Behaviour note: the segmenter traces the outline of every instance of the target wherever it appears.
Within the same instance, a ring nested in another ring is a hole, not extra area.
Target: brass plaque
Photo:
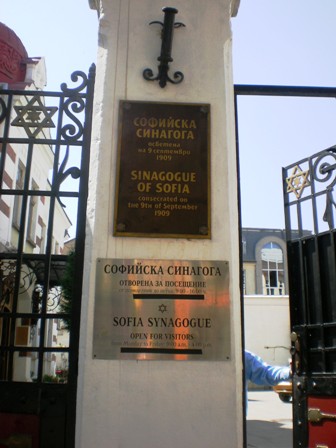
[[[230,317],[229,272],[228,261],[196,261],[117,259],[97,259],[93,347],[93,357],[97,359],[176,360],[228,360],[230,356]]]
[[[114,220],[114,236],[206,238],[211,238],[210,227],[210,104],[185,104],[125,101],[121,101],[119,111],[118,157],[117,169],[115,211]]]

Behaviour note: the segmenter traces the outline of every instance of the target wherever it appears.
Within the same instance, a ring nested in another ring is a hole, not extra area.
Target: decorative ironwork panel
[[[312,234],[316,235],[322,232],[331,230],[335,228],[335,209],[336,203],[334,197],[334,188],[336,181],[336,145],[290,165],[283,169],[284,189],[286,228],[288,232],[287,239],[291,240]]]
[[[88,76],[79,70],[71,75],[72,87],[62,83],[60,92],[8,90],[0,91],[0,334],[0,397],[0,413],[40,414],[39,410],[44,409],[39,419],[40,435],[39,447],[49,447],[48,431],[58,435],[58,446],[74,447],[74,437],[80,309],[85,230],[85,217],[88,187],[89,158],[95,66],[91,66]],[[19,383],[22,396],[31,395],[29,409],[14,390]]]
[[[312,438],[311,425],[307,426],[311,409],[309,403],[319,396],[325,397],[329,400],[336,396],[334,376],[336,371],[336,250],[335,208],[334,189],[336,181],[336,147],[332,146],[312,156],[301,160],[283,169],[284,200],[287,242],[287,247],[292,336],[292,347],[294,374],[293,382],[294,394],[294,443],[305,443]],[[307,424],[296,425],[299,421]]]

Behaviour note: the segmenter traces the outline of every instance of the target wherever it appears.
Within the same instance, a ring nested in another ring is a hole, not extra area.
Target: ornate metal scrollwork
[[[72,119],[75,124],[68,124],[64,126],[61,130],[61,134],[63,138],[67,140],[71,140],[75,141],[82,137],[83,133],[83,127],[81,122],[74,114],[70,112],[70,107],[74,113],[78,113],[82,112],[85,108],[85,101],[81,98],[76,99],[70,98],[64,103],[65,108],[64,111],[67,116]]]
[[[35,261],[33,266],[26,264],[22,265],[21,270],[19,292],[20,295],[28,292],[31,296],[32,313],[40,313],[44,288],[44,286],[36,281],[39,276],[39,272],[44,269],[44,263]],[[5,307],[10,308],[15,286],[17,263],[15,260],[0,260],[0,289],[1,293],[0,300],[0,311],[4,310]],[[47,310],[48,312],[56,310],[60,303],[62,294],[62,290],[60,286],[54,286],[48,289],[47,300]]]
[[[0,95],[0,123],[2,123],[5,119],[8,113],[8,109],[5,100]]]
[[[52,119],[56,112],[64,113],[72,122],[64,124],[60,130],[60,135],[67,141],[71,142],[79,140],[83,136],[84,130],[83,125],[78,117],[85,109],[86,101],[82,93],[88,86],[88,78],[86,74],[80,71],[75,71],[71,76],[71,81],[76,82],[81,81],[78,86],[70,89],[66,83],[61,83],[61,89],[66,97],[62,105],[60,110],[55,106],[46,106],[44,103],[44,95],[37,91],[31,98],[26,100],[26,104],[15,105],[14,108],[16,115],[11,124],[12,126],[23,127],[29,138],[37,138],[44,128],[54,128],[56,127]],[[0,123],[8,113],[5,102],[0,97]],[[27,94],[24,98],[30,98]]]
[[[79,79],[82,79],[82,81],[77,87],[71,88],[68,87],[67,83],[62,83],[60,87],[62,91],[70,96],[81,92],[87,87],[88,79],[87,75],[84,72],[80,71],[76,71],[71,74],[71,78],[72,82],[77,83]]]
[[[336,165],[336,161],[335,146],[327,150],[322,152],[315,160],[313,166],[313,177],[315,181],[322,182],[328,182],[331,178],[332,180],[327,187],[330,188],[334,186],[336,182],[336,170],[335,172]]]
[[[74,179],[78,179],[80,177],[81,173],[80,169],[78,167],[74,166],[67,169],[65,169],[69,158],[69,146],[67,146],[66,149],[64,157],[59,167],[54,184],[58,190],[60,186],[68,176],[70,176]],[[66,209],[66,205],[61,201],[60,197],[58,197],[60,204]]]
[[[333,206],[336,207],[336,203],[333,197],[333,192],[334,186],[336,182],[336,160],[335,147],[332,147],[327,150],[322,152],[316,159],[313,166],[313,178],[318,182],[329,182],[325,189],[326,201],[325,211],[323,215],[323,221],[327,222],[330,229],[334,227],[333,210]]]
[[[60,286],[56,287],[48,289],[47,302],[47,312],[52,312],[56,311],[60,304],[62,296],[62,290]],[[43,285],[37,284],[35,287],[34,292],[32,298],[32,309],[34,313],[40,313],[42,304],[44,287]]]
[[[0,271],[2,284],[6,285],[6,289],[11,293],[13,292],[14,288],[16,272],[17,268],[17,264],[16,260],[0,260]],[[34,272],[29,266],[23,265],[21,270],[20,283],[20,293],[26,293],[34,283],[36,279]]]
[[[61,89],[68,97],[63,105],[63,110],[66,115],[72,120],[72,123],[69,123],[63,126],[61,130],[61,134],[64,139],[68,141],[75,141],[80,139],[83,135],[84,129],[83,125],[77,116],[85,110],[85,99],[81,96],[81,92],[87,87],[88,83],[88,79],[87,75],[83,72],[79,71],[75,71],[71,76],[71,80],[76,83],[81,80],[80,84],[73,88],[69,88],[66,83],[61,83]]]
[[[286,179],[286,194],[294,193],[298,202],[301,202],[314,199],[315,202],[317,197],[325,197],[325,208],[322,218],[324,222],[328,223],[329,229],[334,228],[334,222],[333,209],[336,208],[336,202],[333,195],[334,189],[336,182],[336,147],[333,146],[302,161],[294,166],[291,173]],[[309,192],[303,195],[307,187],[309,187]],[[302,165],[306,168],[301,168]]]

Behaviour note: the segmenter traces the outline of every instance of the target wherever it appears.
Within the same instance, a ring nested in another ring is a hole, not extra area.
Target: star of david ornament
[[[309,170],[303,172],[299,165],[296,165],[293,169],[292,174],[288,177],[286,178],[287,188],[287,193],[294,193],[298,199],[300,198],[304,189],[308,186],[310,186],[310,182],[308,177],[309,175]]]
[[[57,107],[48,107],[43,104],[40,97],[34,96],[25,106],[14,106],[15,111],[17,115],[11,124],[12,126],[23,127],[28,136],[29,137],[34,138],[45,128],[54,128],[55,126],[52,120],[52,116],[55,114],[58,109]]]
[[[158,309],[159,309],[160,312],[163,313],[167,311],[167,306],[163,304],[161,304]]]

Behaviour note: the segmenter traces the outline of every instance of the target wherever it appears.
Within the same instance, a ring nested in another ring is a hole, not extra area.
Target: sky
[[[98,33],[98,23],[97,12],[90,9],[88,0],[30,0],[26,2],[22,0],[0,0],[0,21],[12,29],[22,41],[30,57],[45,57],[46,62],[48,83],[47,90],[58,90],[63,82],[71,83],[70,76],[74,71],[79,70],[88,73],[89,68],[96,60]]]
[[[284,228],[284,221],[281,168],[312,155],[335,144],[336,140],[335,132],[336,104],[334,99],[267,97],[256,96],[246,97],[240,96],[238,106],[239,141],[242,214],[242,223],[244,227]],[[334,87],[336,83],[336,65],[334,56],[336,45],[336,37],[333,28],[336,18],[336,2],[332,0],[242,0],[237,17],[232,20],[233,42],[233,67],[235,84],[314,86]]]
[[[335,58],[336,36],[335,32],[336,12],[336,0],[241,0],[237,17],[232,19],[233,46],[233,71],[235,84],[312,86],[334,87],[336,83],[336,65]],[[243,227],[284,228],[281,168],[311,155],[336,143],[335,132],[336,104],[334,99],[281,98],[276,97],[238,97],[239,148],[242,212]],[[48,81],[47,90],[58,90],[62,82],[70,82],[70,74],[78,69],[87,73],[92,63],[96,61],[98,20],[97,13],[89,8],[88,0],[29,0],[29,8],[24,0],[0,0],[0,20],[15,31],[24,44],[30,57],[44,56],[46,60]]]
[[[78,70],[88,74],[90,66],[96,61],[98,34],[98,23],[97,12],[89,8],[89,0],[31,0],[27,3],[23,0],[0,0],[0,20],[15,32],[25,46],[29,57],[45,57],[48,84],[44,90],[53,91],[59,91],[62,83],[67,83],[69,88],[76,88],[80,82],[71,82],[71,74]],[[77,201],[73,199],[63,198],[63,202],[66,206],[65,211],[73,224],[69,230],[70,239],[75,237],[76,229]],[[78,183],[69,176],[61,187],[73,190],[78,190]],[[75,150],[70,156],[67,166],[78,166],[78,161],[73,158]]]

